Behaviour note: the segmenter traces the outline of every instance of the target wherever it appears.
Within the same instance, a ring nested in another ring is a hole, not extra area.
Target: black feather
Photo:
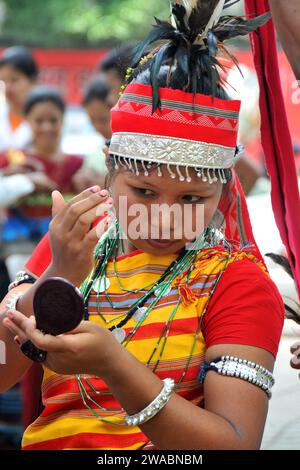
[[[175,62],[177,66],[181,70],[183,74],[187,79],[187,84],[190,80],[189,73],[190,73],[189,68],[189,59],[186,48],[182,46],[177,49],[177,50],[175,54]]]
[[[197,93],[199,80],[203,81],[203,94],[215,96],[223,82],[220,77],[219,70],[221,66],[217,59],[218,50],[222,50],[230,56],[234,63],[238,66],[237,60],[227,51],[223,44],[225,40],[244,35],[255,30],[268,21],[271,15],[267,13],[256,18],[248,19],[229,15],[221,17],[217,25],[213,26],[202,43],[198,44],[195,40],[205,29],[220,0],[198,0],[189,16],[184,6],[179,3],[172,3],[172,13],[176,26],[164,21],[155,18],[156,23],[151,31],[145,39],[136,49],[132,65],[135,70],[132,80],[135,80],[143,66],[139,66],[141,59],[150,52],[155,56],[146,66],[150,71],[150,80],[153,90],[153,112],[160,106],[159,89],[159,74],[162,67],[167,65],[167,86],[188,90],[195,94]],[[226,0],[225,8],[237,3],[237,0]],[[178,81],[173,69],[181,71],[178,75],[183,78]]]
[[[236,0],[230,1],[232,0],[226,0],[224,7],[224,9],[226,9],[240,2],[240,0]]]
[[[224,16],[220,18],[219,22],[216,26],[212,28],[214,34],[220,42],[240,36],[246,35],[264,25],[271,17],[271,13],[268,12],[264,14],[252,19],[247,20],[240,17],[228,16]]]
[[[177,4],[172,4],[172,13],[174,17],[178,30],[186,34],[188,34],[188,29],[185,23],[185,19],[184,18],[186,14],[186,10],[183,5],[179,4],[175,3]]]
[[[300,325],[300,317],[299,313],[295,310],[292,309],[289,305],[285,304],[284,303],[285,309],[285,318],[291,320],[295,321],[296,323]]]
[[[157,24],[155,25],[153,29],[144,40],[137,47],[135,51],[132,63],[132,67],[135,68],[139,63],[141,59],[145,54],[145,52],[148,52],[150,46],[154,43],[161,40],[176,40],[177,36],[175,28],[168,22],[159,20],[160,19],[155,18]]]
[[[217,55],[218,47],[217,49],[218,40],[217,38],[211,30],[209,30],[207,36],[207,42],[209,53],[211,56],[215,56]]]
[[[169,52],[170,44],[165,44],[167,45],[162,46],[152,61],[151,65],[150,74],[150,82],[152,86],[153,93],[152,108],[152,113],[154,113],[156,109],[161,107],[161,104],[159,94],[159,89],[158,78],[160,69],[165,59],[169,58]]]
[[[294,279],[294,277],[292,269],[288,259],[284,256],[272,253],[268,253],[264,256],[267,256],[274,262],[282,267],[290,276],[290,277]]]
[[[191,35],[195,37],[204,30],[208,23],[214,11],[220,0],[202,0],[198,2],[197,7],[193,9],[191,13],[189,18],[188,23],[191,33]]]

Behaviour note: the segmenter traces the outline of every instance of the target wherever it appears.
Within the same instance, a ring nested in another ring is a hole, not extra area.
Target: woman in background
[[[33,141],[31,146],[25,151],[10,150],[0,156],[0,167],[4,175],[37,172],[45,175],[44,186],[37,190],[29,196],[19,201],[11,210],[3,229],[3,242],[17,242],[21,239],[28,239],[35,244],[47,231],[51,216],[51,190],[59,188],[65,195],[73,194],[75,190],[72,179],[83,163],[83,157],[63,154],[61,150],[61,138],[65,106],[64,101],[59,92],[49,86],[38,86],[32,90],[25,103],[24,113],[32,132]]]
[[[103,76],[98,75],[98,76],[88,83],[84,93],[82,104],[96,132],[107,141],[109,141],[111,137],[110,115],[111,105],[109,101],[110,88],[107,82]],[[99,144],[94,152],[86,156],[83,167],[78,171],[74,177],[73,182],[78,193],[87,188],[96,184],[104,185],[106,171],[105,156],[102,149],[103,145]]]
[[[23,112],[24,104],[28,94],[36,84],[39,72],[38,67],[30,51],[22,46],[15,46],[5,50],[0,60],[0,80],[4,85],[6,104],[0,107],[0,151],[4,151],[10,149],[24,149],[30,144],[31,138],[31,133],[30,128],[25,119]]]

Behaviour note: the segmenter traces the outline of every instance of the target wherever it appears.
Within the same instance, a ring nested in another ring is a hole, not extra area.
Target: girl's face
[[[52,102],[42,102],[34,105],[31,109],[27,116],[27,119],[32,130],[34,142],[36,146],[49,151],[60,144],[63,120],[63,114],[59,108]]]
[[[111,139],[110,114],[110,106],[103,101],[97,99],[93,100],[85,106],[86,111],[90,119],[92,124],[96,131],[102,135],[106,139]]]
[[[127,235],[128,239],[137,249],[154,254],[164,253],[169,254],[177,252],[203,232],[204,228],[209,224],[218,206],[222,191],[222,185],[220,181],[211,184],[202,182],[201,178],[198,178],[194,170],[188,171],[193,181],[189,182],[171,178],[166,165],[161,165],[162,176],[160,177],[154,168],[146,177],[142,171],[139,176],[124,168],[118,170],[114,173],[111,183],[112,192],[116,213],[122,229]]]
[[[35,83],[35,80],[30,79],[24,74],[13,67],[9,65],[5,65],[0,67],[0,82],[3,82],[5,86],[5,95],[9,106],[22,109],[23,105],[25,101],[26,97]]]

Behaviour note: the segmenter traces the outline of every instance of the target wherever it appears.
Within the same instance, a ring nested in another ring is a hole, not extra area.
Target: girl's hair
[[[30,80],[34,80],[38,77],[39,71],[37,64],[31,52],[26,48],[22,46],[14,46],[4,50],[3,54],[0,60],[0,68],[7,65],[12,67],[23,74]]]
[[[24,112],[25,116],[29,114],[33,107],[37,104],[42,103],[49,102],[53,104],[60,110],[63,115],[65,111],[65,102],[59,91],[52,87],[43,85],[35,87],[28,96],[25,102],[24,108]]]
[[[130,81],[151,85],[153,93],[153,99],[152,108],[153,112],[160,107],[159,87],[164,87],[181,90],[195,94],[200,93],[223,99],[229,99],[223,87],[224,83],[219,70],[224,69],[218,58],[218,53],[221,51],[231,58],[237,64],[236,60],[225,47],[223,42],[238,36],[247,35],[265,23],[270,17],[270,12],[250,20],[228,15],[222,16],[221,5],[225,9],[232,5],[232,0],[182,0],[171,3],[171,22],[163,21],[155,18],[156,24],[145,39],[136,48],[132,64],[133,73]]]
[[[95,78],[90,82],[89,82],[84,92],[83,100],[82,102],[83,106],[85,106],[95,100],[106,102],[108,98],[110,90],[106,80],[103,77],[99,76]]]

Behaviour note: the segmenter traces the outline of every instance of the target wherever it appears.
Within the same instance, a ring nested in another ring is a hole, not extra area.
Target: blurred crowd
[[[96,148],[89,155],[67,154],[63,150],[62,142],[64,119],[67,104],[57,88],[39,83],[39,68],[30,50],[19,45],[5,49],[0,58],[0,82],[4,93],[4,100],[0,101],[0,270],[0,300],[6,294],[8,285],[22,267],[35,246],[47,231],[51,216],[51,192],[56,189],[62,192],[66,199],[97,183],[104,187],[105,173],[105,157],[102,149],[111,136],[110,121],[110,109],[118,100],[120,89],[130,61],[132,48],[128,46],[110,51],[95,68],[95,72],[83,92],[82,105],[96,133],[101,137]]]

